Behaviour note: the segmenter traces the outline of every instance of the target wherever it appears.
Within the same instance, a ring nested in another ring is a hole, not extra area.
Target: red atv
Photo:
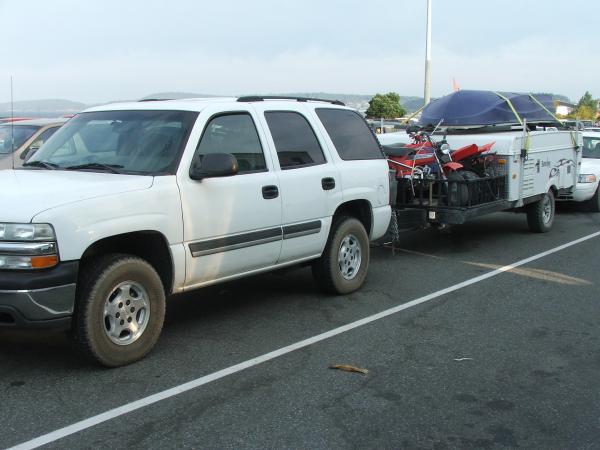
[[[414,143],[383,146],[384,151],[387,155],[390,168],[395,171],[397,178],[412,177],[416,175],[423,175],[436,174],[445,180],[452,172],[467,171],[472,171],[477,159],[484,153],[489,151],[494,144],[493,142],[480,146],[473,144],[462,147],[450,152],[450,148],[445,139],[438,142],[433,141],[428,133],[422,130],[411,127],[407,131]]]
[[[489,151],[495,143],[493,142],[480,146],[474,144],[468,145],[452,151],[444,138],[438,142],[432,140],[430,134],[418,127],[411,127],[406,130],[414,143],[384,146],[383,149],[387,156],[390,168],[395,171],[398,182],[398,189],[397,196],[401,199],[400,203],[405,203],[412,198],[423,196],[424,192],[433,199],[437,198],[443,205],[462,206],[471,204],[479,195],[478,187],[475,180],[479,180],[488,176],[486,168],[486,157],[482,154]],[[418,184],[420,188],[419,193],[415,188]],[[428,192],[433,189],[437,194]]]

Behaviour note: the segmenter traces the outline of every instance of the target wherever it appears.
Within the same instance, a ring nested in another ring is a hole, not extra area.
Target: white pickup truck
[[[68,329],[83,351],[105,366],[119,366],[140,359],[150,351],[161,333],[167,296],[235,278],[309,261],[318,284],[330,293],[344,294],[359,289],[366,277],[369,260],[369,241],[384,236],[390,220],[388,164],[373,134],[359,114],[340,103],[301,98],[248,97],[236,99],[196,99],[115,104],[89,109],[70,120],[19,170],[0,171],[0,326],[61,327]]]

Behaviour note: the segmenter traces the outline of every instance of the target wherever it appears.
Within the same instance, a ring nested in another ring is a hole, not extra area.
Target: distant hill
[[[242,95],[270,95],[279,96],[319,98],[327,100],[338,100],[349,106],[361,111],[365,111],[368,107],[368,103],[375,94],[339,94],[320,92],[297,92],[293,93],[245,93]],[[202,94],[186,92],[162,92],[145,96],[144,99],[169,99],[192,98],[198,97],[205,98],[219,97],[209,94]],[[411,96],[401,97],[401,104],[410,112],[415,111],[423,105],[423,98]],[[242,94],[233,94],[229,96],[235,97]]]
[[[145,100],[150,99],[173,99],[196,98],[210,98],[219,97],[221,96],[210,94],[203,94],[184,92],[163,92],[157,93],[147,95],[141,98]]]
[[[14,115],[30,117],[54,117],[74,114],[93,105],[62,99],[45,99],[43,100],[20,101],[14,102]],[[349,106],[364,112],[368,107],[368,103],[374,94],[339,94],[320,92],[298,92],[296,93],[274,93],[261,95],[274,95],[298,97],[310,97],[331,100],[339,100]],[[219,97],[218,95],[186,92],[161,92],[145,95],[142,99],[174,99],[203,97],[208,98]],[[415,96],[401,96],[401,103],[408,113],[418,110],[423,104],[423,98]],[[11,113],[11,103],[0,103],[0,117],[9,117]],[[571,102],[565,95],[550,94],[555,100]],[[235,97],[241,94],[231,94]],[[244,93],[245,96],[252,93]]]
[[[89,106],[83,103],[60,99],[45,99],[43,100],[19,101],[15,101],[13,107],[13,116],[42,117],[53,117],[74,114]],[[7,117],[11,116],[11,103],[0,103],[0,117]]]
[[[534,96],[543,95],[549,95],[552,97],[552,101],[559,101],[568,103],[572,103],[570,99],[567,97],[563,95],[550,93],[543,93],[539,92],[541,93],[533,93]]]

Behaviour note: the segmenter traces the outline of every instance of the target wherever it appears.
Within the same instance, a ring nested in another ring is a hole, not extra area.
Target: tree
[[[581,105],[571,112],[568,117],[573,119],[590,120],[595,120],[597,116],[597,111],[591,107],[587,105]]]
[[[568,117],[573,118],[584,120],[595,120],[598,114],[598,101],[593,98],[590,92],[586,91],[577,104],[574,110],[570,113]]]
[[[369,102],[369,107],[366,112],[366,116],[374,118],[379,118],[392,119],[401,117],[406,114],[406,110],[401,106],[399,94],[392,92],[385,94],[376,94]]]
[[[593,99],[592,94],[588,91],[586,91],[577,104],[576,108],[578,109],[582,107],[582,106],[586,106],[590,108],[595,111],[597,111],[597,101]]]

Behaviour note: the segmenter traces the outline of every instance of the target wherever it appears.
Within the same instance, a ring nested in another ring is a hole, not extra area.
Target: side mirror
[[[234,155],[225,153],[211,153],[203,156],[201,160],[195,159],[192,164],[189,174],[190,178],[194,180],[201,180],[205,178],[230,176],[238,173],[238,163],[236,158]]]

